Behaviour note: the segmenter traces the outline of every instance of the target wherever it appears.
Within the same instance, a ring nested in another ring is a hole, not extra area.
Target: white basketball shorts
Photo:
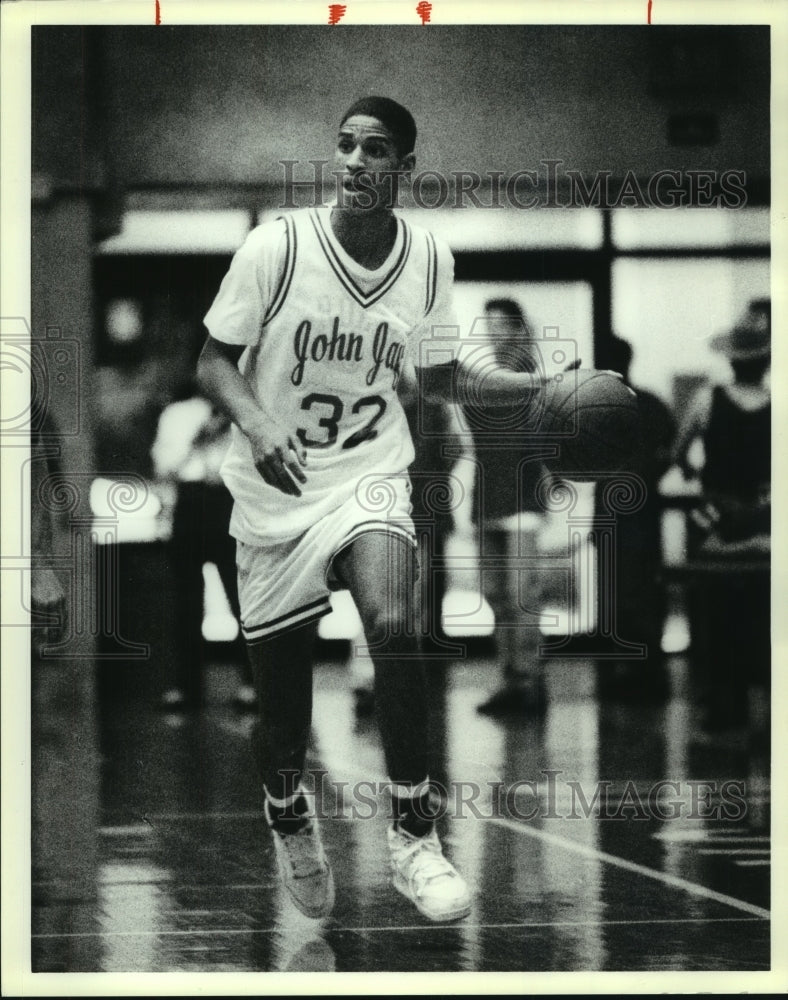
[[[333,559],[358,537],[367,532],[383,532],[400,535],[415,547],[416,543],[414,527],[411,517],[410,482],[407,474],[385,478],[371,476],[361,481],[355,493],[342,505],[323,517],[301,536],[283,543],[259,546],[237,541],[237,561],[242,630],[245,640],[252,645],[324,616],[331,611],[330,590],[342,589],[332,569]]]

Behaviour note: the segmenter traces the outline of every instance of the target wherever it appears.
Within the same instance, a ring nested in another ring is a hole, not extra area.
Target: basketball
[[[553,377],[546,396],[541,431],[550,441],[558,446],[558,455],[547,462],[552,470],[571,479],[573,473],[582,474],[583,479],[627,469],[635,456],[640,438],[640,421],[636,394],[616,375],[608,371],[579,370],[565,372]]]

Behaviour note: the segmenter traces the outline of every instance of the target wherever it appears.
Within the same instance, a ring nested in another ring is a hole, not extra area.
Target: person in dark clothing
[[[615,588],[611,597],[617,618],[618,635],[622,640],[645,645],[647,658],[600,663],[599,684],[601,693],[624,698],[662,697],[667,694],[668,684],[661,651],[662,634],[667,610],[666,592],[661,576],[662,560],[660,480],[671,465],[671,450],[676,433],[676,422],[668,406],[659,396],[639,386],[632,386],[637,395],[641,432],[640,445],[626,469],[640,477],[645,488],[645,500],[640,509],[618,516],[615,526]],[[620,373],[628,384],[634,350],[627,341],[615,336],[607,342],[607,367]],[[598,486],[595,495],[595,520],[600,521],[607,513],[602,502],[602,491]]]
[[[232,497],[220,478],[219,469],[229,441],[230,421],[194,390],[169,405],[161,415],[152,453],[155,474],[160,481],[171,481],[176,491],[169,553],[175,584],[174,658],[166,663],[162,708],[172,711],[199,708],[204,699],[203,685],[205,652],[201,628],[204,606],[203,568],[207,562],[216,566],[233,614],[238,620],[240,614],[234,541],[228,531],[233,502]],[[238,666],[241,681],[233,701],[238,709],[252,711],[255,707],[254,688],[244,642],[239,630],[230,647],[230,658]]]
[[[771,395],[766,379],[770,366],[770,331],[766,322],[752,319],[712,340],[712,347],[726,355],[733,371],[734,381],[726,385],[706,386],[698,392],[679,431],[674,458],[687,479],[696,474],[689,460],[690,445],[699,437],[703,441],[704,461],[700,474],[704,503],[695,516],[695,522],[702,532],[700,547],[705,555],[769,552],[771,457]]]
[[[691,519],[690,554],[696,559],[717,564],[720,572],[706,574],[695,595],[693,645],[705,710],[704,730],[716,731],[744,725],[748,720],[748,693],[751,685],[768,687],[770,658],[770,610],[769,570],[771,503],[771,396],[766,377],[770,366],[770,317],[768,309],[754,303],[745,319],[730,332],[715,337],[710,346],[726,355],[734,374],[732,383],[705,387],[698,392],[679,431],[674,457],[687,478],[694,478],[696,471],[690,463],[690,447],[698,437],[703,441],[704,462],[700,474],[702,498]]]
[[[548,473],[540,454],[540,444],[533,415],[513,406],[479,408],[465,404],[462,412],[473,438],[476,467],[472,520],[478,526],[482,575],[482,589],[495,615],[498,653],[502,668],[502,684],[477,709],[483,715],[542,714],[546,705],[539,654],[539,617],[540,611],[539,574],[528,567],[524,557],[534,556],[545,512],[536,492],[539,484]],[[510,298],[488,300],[485,306],[487,333],[494,345],[497,364],[503,369],[518,372],[539,373],[541,368],[539,350],[529,324],[519,304]]]

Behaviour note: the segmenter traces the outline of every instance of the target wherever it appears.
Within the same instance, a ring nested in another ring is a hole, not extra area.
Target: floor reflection
[[[293,905],[284,889],[278,883],[276,889],[276,914],[271,940],[271,950],[268,971],[329,972],[336,970],[336,955],[327,938],[326,926],[329,920],[315,920],[305,916]]]
[[[324,844],[335,871],[338,898],[331,918],[319,923],[301,916],[281,889],[249,746],[250,721],[230,707],[232,676],[217,665],[211,672],[209,704],[201,714],[174,721],[154,710],[153,691],[123,682],[124,697],[102,701],[95,712],[88,677],[44,669],[34,684],[34,845],[32,962],[37,971],[179,972],[518,971],[689,970],[768,969],[770,958],[769,890],[770,762],[762,743],[712,745],[695,739],[692,707],[678,684],[671,698],[658,705],[619,704],[599,697],[588,663],[552,661],[548,669],[549,708],[543,718],[495,721],[475,711],[498,677],[492,660],[468,660],[431,673],[431,697],[435,718],[436,779],[446,790],[446,809],[439,825],[447,853],[468,878],[476,896],[470,917],[453,925],[431,925],[390,885],[385,834],[389,800],[356,783],[385,781],[384,761],[373,720],[357,720],[345,662],[323,662],[316,674],[316,706],[309,764],[317,775]],[[652,797],[658,781],[673,782]]]

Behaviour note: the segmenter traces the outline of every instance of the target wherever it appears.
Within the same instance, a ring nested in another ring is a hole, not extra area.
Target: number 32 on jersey
[[[311,393],[302,400],[301,409],[305,411],[313,411],[317,419],[317,426],[324,430],[324,435],[317,439],[311,438],[308,431],[301,428],[297,430],[298,439],[306,448],[326,448],[336,443],[340,433],[340,424],[345,409],[341,399],[333,394]],[[378,431],[376,426],[386,411],[386,400],[377,395],[370,395],[357,400],[351,411],[354,416],[368,410],[368,418],[364,426],[347,437],[341,445],[342,449],[350,449],[377,437]]]

